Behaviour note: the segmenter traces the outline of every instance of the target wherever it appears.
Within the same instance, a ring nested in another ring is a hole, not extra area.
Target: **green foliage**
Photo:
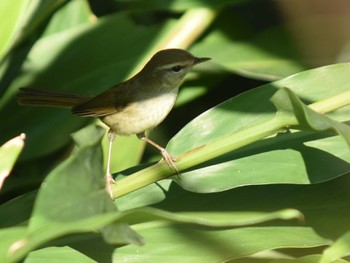
[[[257,26],[249,20],[251,8],[262,8],[255,21],[266,20],[268,1],[223,0],[219,1],[127,1],[116,0],[99,4],[101,16],[95,17],[89,3],[83,0],[57,1],[25,0],[16,2],[5,0],[0,3],[0,12],[9,26],[0,30],[0,115],[2,122],[0,157],[0,180],[6,180],[0,194],[5,201],[0,206],[0,262],[175,262],[346,262],[349,254],[350,182],[350,126],[349,63],[326,65],[310,70],[287,29],[283,24]],[[105,129],[90,120],[72,116],[66,110],[22,107],[15,102],[18,88],[26,86],[96,94],[134,74],[155,50],[170,46],[190,49],[195,56],[210,56],[213,62],[204,64],[188,78],[179,96],[181,101],[171,114],[172,121],[156,128],[156,140],[169,141],[167,148],[178,160],[179,176],[162,161],[155,164],[147,160],[160,157],[144,151],[144,145],[134,137],[117,138],[114,147],[112,166],[117,181],[112,190],[116,200],[112,201],[106,192],[103,179],[106,147]],[[275,82],[263,84],[254,81],[255,88],[247,90],[242,81],[246,78]],[[192,119],[179,131],[179,127],[188,117]],[[219,97],[220,104],[214,106],[211,101]],[[194,113],[197,108],[203,112],[198,116]],[[242,92],[236,97],[238,86]]]
[[[21,135],[14,138],[9,141],[0,147],[0,161],[1,159],[0,168],[0,188],[2,187],[3,183],[6,178],[10,173],[15,163],[23,148],[24,144],[25,135],[21,133]]]

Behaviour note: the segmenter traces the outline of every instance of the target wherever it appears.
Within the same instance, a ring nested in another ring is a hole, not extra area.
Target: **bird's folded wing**
[[[109,89],[97,96],[88,101],[78,105],[72,108],[72,113],[78,116],[85,117],[101,117],[109,115],[120,111],[128,105],[130,100],[125,91],[126,86],[117,86]]]

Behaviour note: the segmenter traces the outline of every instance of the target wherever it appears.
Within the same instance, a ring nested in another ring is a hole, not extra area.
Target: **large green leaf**
[[[247,256],[264,250],[276,248],[297,247],[305,248],[324,245],[329,242],[317,235],[312,229],[305,227],[257,227],[210,231],[207,229],[197,229],[193,227],[183,226],[158,226],[146,227],[141,226],[137,227],[148,242],[142,247],[137,249],[137,254],[135,248],[131,246],[127,246],[119,249],[114,255],[113,259],[116,263],[120,261],[129,262],[184,262],[189,263],[202,262],[224,262],[230,260]]]
[[[89,263],[93,263],[97,261],[95,261],[83,254],[71,248],[67,247],[50,247],[48,248],[40,249],[36,251],[31,252],[25,260],[24,262],[27,263],[39,263],[62,262],[66,262]]]
[[[33,35],[35,31],[38,31],[40,27],[58,7],[62,5],[66,1],[57,1],[53,0],[49,1],[42,1],[38,0],[34,1],[11,1],[5,0],[1,2],[1,16],[6,27],[1,32],[0,53],[1,63],[3,58],[3,54],[7,51],[13,51],[14,48],[27,40],[28,36]],[[6,54],[10,56],[10,53]]]
[[[306,131],[295,133],[282,133],[275,137],[268,138],[232,152],[227,152],[224,156],[209,161],[195,169],[183,172],[182,176],[173,178],[183,187],[192,191],[206,192],[219,191],[243,185],[277,183],[314,183],[332,179],[350,171],[350,153],[344,139],[349,142],[349,126],[339,122],[349,120],[350,106],[344,107],[330,114],[330,118],[316,113],[303,107],[300,101],[293,94],[293,99],[300,107],[294,108],[293,115],[299,118],[299,128]],[[230,133],[236,133],[241,135],[241,142],[238,135],[237,140],[240,144],[247,137],[252,136],[256,133],[263,133],[263,129],[272,129],[274,114],[273,106],[268,99],[272,92],[287,86],[308,103],[324,99],[348,91],[347,76],[350,64],[341,64],[303,72],[292,77],[266,85],[231,99],[204,113],[190,123],[177,134],[169,143],[169,151],[176,155],[182,152],[204,145],[211,151],[210,142],[220,137],[224,138]],[[290,112],[287,108],[290,103],[288,96],[285,92],[279,92],[274,97],[274,101],[277,105],[279,112],[275,118],[280,119],[281,111]],[[318,133],[325,130],[336,129],[343,136],[329,137],[329,133]],[[288,121],[288,116],[285,116],[285,125],[290,126],[296,125],[295,120]],[[331,72],[340,77],[329,79],[326,72]],[[286,94],[278,100],[276,96]],[[340,99],[335,98],[334,103],[338,103]],[[316,131],[311,134],[310,129]]]
[[[254,211],[271,211],[282,208],[291,207],[301,210],[305,217],[305,225],[312,228],[323,237],[335,240],[343,233],[349,229],[350,204],[348,187],[349,181],[349,176],[343,176],[335,180],[319,184],[309,185],[268,185],[243,187],[219,193],[205,194],[198,194],[185,191],[168,179],[149,186],[117,199],[116,203],[120,209],[125,210],[141,206],[150,205],[163,209],[174,211],[236,211],[242,213]],[[141,225],[138,232],[144,236],[146,241],[143,255],[152,257],[150,261],[157,262],[158,258],[163,259],[169,252],[168,247],[174,250],[174,254],[188,255],[193,250],[191,238],[185,242],[188,231],[175,231],[173,226],[162,227],[161,232],[157,225],[145,226]],[[246,249],[253,249],[256,244],[263,240],[265,245],[274,242],[280,244],[284,239],[274,232],[280,224],[273,222],[269,224],[271,232],[258,237],[247,245]],[[218,231],[212,241],[214,248],[219,242],[218,246],[226,248],[231,244],[243,244],[245,237],[244,228],[241,228],[242,240],[238,240],[234,243],[229,241],[229,237],[224,244],[218,241],[222,236]],[[137,249],[129,246],[121,256],[126,260],[133,260],[133,255]],[[302,230],[310,231],[300,227],[299,242],[300,247],[307,242],[316,239],[304,240],[309,238]],[[200,251],[192,260],[203,260],[203,256],[210,251],[204,252]],[[182,240],[173,240],[169,243],[162,244],[162,240],[170,240],[173,234],[177,239],[181,235]],[[294,238],[298,236],[295,232],[291,232],[288,237]],[[163,237],[162,233],[165,228],[168,235]],[[239,255],[240,251],[233,251],[234,255]],[[207,231],[202,229],[204,237]],[[148,245],[148,240],[152,240],[152,244]],[[233,240],[237,235],[230,235]],[[151,245],[156,244],[157,250]],[[296,250],[294,255],[299,256]],[[200,240],[197,245],[201,246]],[[183,248],[188,245],[189,249]],[[264,249],[274,249],[270,247]],[[122,248],[119,252],[125,250]],[[118,252],[115,253],[118,258]]]
[[[103,128],[96,126],[89,126],[73,135],[77,146],[70,158],[69,158],[50,173],[43,183],[37,195],[33,211],[26,232],[17,227],[8,228],[0,232],[3,242],[4,252],[0,255],[3,262],[13,262],[23,257],[32,250],[45,243],[68,234],[86,232],[96,229],[102,233],[106,241],[113,244],[142,243],[142,239],[127,227],[126,223],[131,224],[137,224],[155,221],[169,221],[177,223],[184,223],[210,227],[232,227],[255,224],[277,219],[291,219],[301,217],[300,213],[294,210],[287,210],[268,213],[247,213],[243,214],[228,212],[179,213],[175,214],[155,209],[144,209],[131,210],[118,213],[106,191],[103,178],[102,153],[99,144],[104,132]],[[16,214],[23,212],[10,207],[19,208],[15,201],[4,205],[7,212],[6,216],[17,217]]]
[[[132,242],[138,243],[142,242],[139,236],[136,234],[124,224],[113,224],[115,217],[114,213],[116,209],[105,190],[104,180],[103,176],[102,155],[100,144],[101,139],[104,134],[104,129],[97,126],[90,126],[76,133],[74,136],[77,146],[72,156],[69,158],[48,175],[38,193],[28,227],[23,237],[16,239],[18,241],[4,237],[4,247],[12,253],[5,253],[1,255],[5,263],[5,258],[10,262],[20,259],[30,251],[46,242],[67,234],[79,232],[87,232],[93,229],[100,230],[108,242],[122,244]],[[14,228],[9,228],[7,232],[15,231],[14,233],[19,232]]]
[[[70,0],[34,0],[32,1],[23,1],[23,4],[21,12],[17,17],[16,26],[13,30],[12,34],[13,36],[10,43],[5,51],[6,52],[0,60],[0,93],[2,97],[0,105],[9,99],[8,94],[5,94],[21,71],[21,68],[29,52],[36,41],[40,37],[51,17],[57,10]],[[8,9],[9,13],[12,10],[10,6],[6,6],[5,13]]]
[[[249,21],[238,20],[236,16],[232,15],[232,10],[228,9],[227,11],[221,13],[218,19],[218,26],[214,28],[202,41],[197,43],[191,50],[193,53],[210,54],[213,62],[218,64],[218,66],[234,73],[252,78],[267,80],[276,80],[307,69],[308,68],[304,63],[300,56],[293,40],[292,40],[287,28],[281,25],[266,28],[260,31],[249,27]],[[267,18],[263,16],[259,18],[262,20]],[[232,28],[232,24],[237,25]]]
[[[29,1],[18,1],[4,0],[0,2],[0,15],[2,19],[3,26],[4,25],[0,31],[0,61],[10,45],[12,40],[13,40],[16,29],[20,20],[21,13],[26,6],[27,6]]]
[[[61,232],[72,231],[72,233],[77,226],[84,229],[84,224],[79,225],[79,221],[87,220],[91,217],[105,213],[115,212],[116,210],[105,190],[105,185],[103,176],[102,157],[102,152],[99,144],[104,133],[103,128],[96,126],[89,126],[73,135],[78,147],[73,155],[53,171],[45,181],[39,192],[37,197],[28,229],[29,232],[37,238],[45,233],[44,238],[51,235],[54,237]],[[113,239],[112,243],[142,242],[125,226],[117,225],[113,228],[109,226],[108,231],[108,235],[114,232],[119,232],[119,236]],[[49,233],[59,225],[61,229]],[[71,223],[66,225],[63,223]]]
[[[306,256],[294,259],[279,259],[270,261],[269,263],[319,263],[321,258],[321,255],[309,255],[307,256]],[[346,263],[350,261],[339,259],[337,260],[332,261],[332,263]]]
[[[218,217],[219,222],[227,224],[231,218],[232,223],[240,221],[245,218],[249,221],[252,215],[260,213],[254,213],[250,211],[270,211],[287,207],[299,208],[304,214],[306,224],[314,229],[323,236],[334,239],[349,227],[349,192],[346,186],[349,182],[349,178],[344,177],[327,183],[308,186],[291,186],[281,185],[248,187],[207,195],[190,193],[185,191],[173,184],[169,184],[171,180],[162,181],[162,187],[153,185],[141,190],[125,196],[117,200],[118,205],[125,210],[124,220],[135,223],[136,230],[145,237],[146,245],[142,249],[142,257],[153,250],[154,254],[149,254],[152,262],[157,262],[158,258],[163,258],[172,253],[182,255],[190,255],[194,248],[190,234],[203,237],[195,245],[198,250],[205,244],[223,249],[228,247],[233,249],[235,243],[248,242],[243,250],[232,250],[230,254],[223,254],[228,258],[245,257],[262,250],[276,248],[283,244],[287,247],[306,247],[310,245],[327,245],[330,241],[323,240],[307,227],[275,227],[277,223],[270,223],[270,227],[248,228],[240,228],[240,230],[229,230],[197,229],[193,227],[166,225],[155,221],[151,224],[141,224],[145,222],[160,219],[161,214],[175,217],[174,219],[184,218],[185,213],[174,214],[144,209],[132,211],[128,210],[136,205],[140,207],[148,204],[143,201],[148,198],[148,203],[164,209],[176,211],[189,211],[188,215],[192,215],[188,219],[196,215],[195,211],[207,211],[206,213],[200,212],[198,216],[206,221],[205,214],[210,215],[210,211],[217,211],[225,216],[225,211],[232,216],[237,215],[236,219],[230,216],[226,219]],[[126,260],[132,260],[136,252],[141,250],[137,247],[130,246],[117,249],[114,256],[118,258],[122,257]],[[211,257],[220,256],[214,251],[205,249],[209,251],[197,253],[190,260],[203,260],[203,254]],[[90,241],[81,237],[80,241],[86,246]],[[155,192],[163,193],[163,199],[156,198]],[[92,246],[100,246],[99,241],[94,238]],[[217,240],[226,240],[225,246]],[[215,224],[215,218],[210,218],[211,222]],[[2,236],[1,240],[7,240],[6,236]],[[105,253],[110,253],[107,248],[104,248]],[[115,219],[119,216],[109,214]],[[265,233],[263,238],[258,233]],[[152,192],[147,188],[155,188]],[[209,241],[208,236],[214,238]],[[80,220],[80,225],[85,223]],[[168,239],[170,243],[164,242]]]
[[[293,91],[301,100],[307,104],[327,99],[349,90],[348,74],[350,67],[349,63],[343,64],[338,64],[305,71],[291,76],[281,80],[273,82],[243,93],[224,102],[205,112],[192,121],[181,130],[169,143],[168,148],[175,156],[191,149],[198,147],[216,139],[238,131],[272,119],[275,114],[275,108],[269,100],[278,89],[286,87]],[[342,122],[349,121],[349,116],[350,106],[347,106],[330,113],[327,115],[334,119]]]

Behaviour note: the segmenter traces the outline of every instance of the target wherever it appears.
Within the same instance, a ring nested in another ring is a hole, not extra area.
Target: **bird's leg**
[[[110,130],[108,132],[108,137],[109,143],[107,160],[106,177],[105,175],[106,184],[105,186],[107,191],[113,200],[113,195],[111,187],[111,184],[115,183],[115,181],[112,176],[110,170],[110,166],[112,150],[113,142],[115,138],[115,134]]]
[[[176,157],[175,159],[167,150],[156,143],[149,138],[148,138],[144,132],[137,134],[137,137],[141,140],[142,140],[158,149],[166,162],[172,170],[173,169],[178,175],[179,173],[179,171],[174,162],[176,161]]]

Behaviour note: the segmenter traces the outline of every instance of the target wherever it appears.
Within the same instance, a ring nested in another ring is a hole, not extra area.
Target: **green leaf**
[[[307,256],[306,256],[294,259],[278,259],[270,261],[270,263],[319,263],[322,256],[320,255],[309,255]],[[339,260],[331,261],[334,263],[345,263],[350,261],[342,260],[341,259]]]
[[[73,1],[69,1],[63,6],[55,12],[53,16],[50,20],[49,23],[45,29],[41,38],[44,37],[61,32],[63,32],[69,29],[85,24],[90,24],[93,22],[91,18],[93,15],[88,4],[85,0],[75,0]]]
[[[93,216],[116,211],[115,207],[111,201],[105,190],[105,185],[104,174],[102,164],[102,152],[99,144],[104,133],[104,129],[97,126],[88,126],[88,127],[74,134],[73,137],[78,147],[72,156],[53,171],[44,182],[43,186],[39,191],[34,208],[32,218],[29,225],[29,232],[40,232],[40,229],[44,229],[53,225],[71,222],[74,227],[77,223],[76,222]],[[112,241],[118,243],[133,242],[140,243],[140,241],[126,226],[115,225],[117,226],[109,226],[108,235],[108,239],[112,242],[110,234],[116,230],[121,235]],[[124,230],[125,237],[121,237]],[[75,231],[73,227],[71,231]]]
[[[125,14],[119,14],[101,19],[94,23],[75,27],[41,39],[37,42],[31,51],[23,67],[25,68],[0,101],[0,116],[7,120],[2,124],[12,128],[4,130],[2,139],[10,138],[14,133],[25,132],[28,136],[28,143],[23,155],[23,159],[34,158],[42,156],[60,148],[68,142],[70,133],[87,124],[91,119],[75,117],[69,111],[60,109],[44,109],[19,106],[15,100],[15,95],[18,88],[27,86],[70,91],[77,91],[87,94],[96,94],[124,80],[138,63],[142,57],[146,55],[149,50],[149,46],[158,36],[160,30],[159,26],[145,27],[134,24]],[[5,118],[9,112],[13,113],[14,118]],[[128,34],[127,38],[119,38]]]
[[[96,261],[73,249],[69,247],[48,247],[50,248],[45,248],[34,251],[30,253],[24,262],[27,263],[37,263],[64,262],[90,263],[96,262]]]
[[[12,227],[14,226],[27,224],[31,214],[35,199],[36,195],[36,190],[19,196],[5,203],[0,205],[0,228]]]
[[[104,130],[100,127],[90,126],[73,135],[77,145],[74,154],[49,174],[38,193],[29,227],[30,232],[54,222],[67,222],[79,219],[74,217],[84,218],[110,210],[107,205],[109,202],[104,187],[102,160],[102,153],[98,144],[104,134]]]
[[[319,233],[325,238],[334,240],[348,230],[349,226],[350,209],[348,185],[350,178],[347,174],[339,178],[325,183],[310,185],[269,185],[242,187],[218,193],[206,194],[201,194],[189,192],[182,189],[169,179],[146,187],[117,199],[116,203],[120,209],[126,210],[147,205],[152,205],[158,208],[175,212],[192,211],[234,211],[244,214],[246,211],[248,216],[251,211],[262,211],[267,212],[290,207],[300,210],[305,218],[305,224]],[[162,236],[163,228],[159,230],[157,225],[152,224],[146,230],[141,226],[137,231],[145,237],[146,243],[146,248],[149,243],[149,249],[144,254],[159,256],[162,258],[168,251],[169,246],[175,249],[175,245],[179,243],[184,244],[174,254],[184,255],[191,254],[193,250],[192,244],[193,240],[187,230],[179,232],[174,230],[173,226],[169,226],[165,233],[166,237]],[[263,240],[267,243],[274,242],[280,244],[285,240],[273,232],[257,237],[257,242]],[[241,244],[246,238],[242,233],[242,241],[226,242],[222,246]],[[299,244],[301,248],[305,242],[309,242],[307,235],[301,235]],[[216,230],[217,239],[212,238],[213,245],[220,244],[218,240],[221,236],[220,232]],[[173,240],[169,243],[165,241],[170,239],[173,234],[177,237],[182,234],[182,240]],[[270,222],[269,226],[277,231],[280,222]],[[195,262],[202,259],[206,252],[196,254],[198,258],[190,258]],[[256,241],[252,241],[244,248],[251,249],[256,245]],[[295,238],[299,235],[293,232],[286,237]],[[152,247],[159,234],[159,242],[154,245],[158,251]],[[154,235],[151,245],[148,235]],[[296,249],[292,255],[301,256]],[[127,251],[132,255],[132,247],[130,246]],[[267,249],[274,249],[273,245]]]
[[[330,118],[312,110],[304,104],[301,101],[290,89],[283,88],[276,92],[271,99],[278,111],[278,118],[285,118],[288,126],[296,128],[300,130],[310,130],[318,132],[333,131],[343,137],[350,148],[350,126],[345,124],[341,122],[337,122]],[[294,119],[297,122],[293,125]]]
[[[348,231],[343,235],[333,244],[328,248],[325,250],[321,259],[319,262],[321,263],[334,262],[338,259],[345,257],[350,255],[350,232]]]
[[[127,222],[132,225],[154,221],[169,221],[174,223],[189,224],[193,225],[217,228],[245,226],[252,225],[275,220],[281,220],[302,219],[303,216],[297,210],[289,209],[267,213],[255,212],[246,212],[242,213],[238,212],[211,211],[199,212],[183,212],[171,213],[157,209],[145,208],[141,208],[124,212],[124,215],[119,222]]]
[[[187,190],[201,193],[216,192],[247,185],[284,183],[303,184],[317,183],[336,178],[350,172],[350,154],[344,138],[348,141],[350,132],[348,125],[339,122],[349,120],[350,104],[350,93],[348,89],[347,74],[350,64],[339,64],[303,72],[273,83],[256,88],[231,99],[203,113],[183,128],[169,143],[167,150],[178,159],[176,163],[182,174],[172,177],[182,187]],[[149,184],[173,175],[174,171],[163,161],[132,174],[128,170],[120,173],[130,175],[122,179],[111,188],[116,198]],[[309,107],[317,109],[321,113],[332,112],[326,117],[306,108],[296,96],[290,95],[285,89],[286,85],[306,102],[315,102]],[[279,109],[277,113],[269,99],[276,93],[274,98]],[[295,127],[304,130],[300,132],[288,132],[289,127]],[[334,134],[327,132],[331,128],[342,136],[336,137],[329,137]],[[339,78],[327,78],[326,72],[331,73]],[[283,95],[278,102],[278,95]],[[329,86],[335,87],[330,91]]]
[[[12,227],[14,228],[10,228],[0,229],[0,237],[2,241],[2,245],[0,247],[0,261],[5,263],[10,262],[16,262],[16,259],[14,259],[16,251],[26,245],[26,239],[25,241],[26,232],[26,228],[24,227]]]
[[[22,151],[24,144],[25,135],[23,134],[22,134],[18,136],[5,143],[5,144],[0,147],[0,189],[1,189],[5,179],[8,177],[18,157]]]
[[[0,61],[7,50],[11,44],[15,34],[16,29],[21,16],[23,11],[30,1],[18,1],[4,0],[0,2],[0,16],[2,19],[3,26],[0,32]]]
[[[241,21],[232,15],[232,10],[227,10],[226,12],[222,12],[218,21],[219,25],[210,32],[202,41],[197,43],[191,50],[194,54],[210,54],[212,61],[224,69],[246,77],[265,80],[276,80],[302,71],[307,69],[299,55],[295,46],[295,42],[291,38],[287,29],[285,26],[276,26],[259,31],[250,29],[247,21]],[[232,28],[232,24],[237,25]]]
[[[345,142],[349,142],[350,127],[340,121],[349,120],[350,106],[343,107],[340,100],[346,96],[349,102],[348,86],[346,78],[347,72],[350,68],[350,64],[340,64],[322,68],[306,71],[276,82],[271,83],[239,95],[209,110],[196,118],[183,128],[169,143],[167,148],[174,156],[192,149],[200,154],[201,148],[205,148],[206,154],[215,154],[210,143],[215,141],[226,154],[220,157],[212,158],[204,156],[208,161],[187,171],[182,172],[180,176],[173,179],[186,190],[198,192],[212,192],[221,191],[240,186],[256,184],[290,183],[303,184],[315,183],[333,179],[350,171],[350,154]],[[327,99],[326,107],[331,107],[329,98],[334,97],[333,103],[342,108],[326,116],[316,113],[304,106],[296,96],[288,91],[284,91],[284,86],[289,88],[308,103]],[[293,125],[306,131],[292,133],[284,132],[260,141],[256,141],[264,136],[272,135],[285,127]],[[278,90],[274,98],[280,112],[274,118],[275,112],[269,98]],[[330,137],[329,129],[336,130],[341,136]],[[338,78],[328,79],[327,74],[335,74]],[[249,145],[244,141],[249,137],[253,143]],[[180,155],[179,168],[182,160],[189,157]],[[229,151],[231,142],[232,153]],[[343,92],[347,94],[340,98]],[[221,138],[224,142],[219,144]],[[317,132],[313,134],[310,130]]]
[[[21,240],[16,240],[22,245],[15,248],[8,260],[16,260],[23,257],[32,250],[45,243],[54,239],[71,233],[88,232],[95,230],[101,231],[108,242],[122,244],[132,242],[138,244],[142,243],[142,239],[126,225],[114,223],[116,208],[105,190],[104,175],[102,164],[102,152],[100,146],[101,139],[104,134],[104,129],[97,126],[89,126],[73,135],[77,145],[71,157],[70,157],[50,173],[43,183],[38,193],[25,237]],[[10,248],[14,247],[12,240],[6,240],[7,247]]]
[[[168,144],[167,149],[175,156],[205,144],[209,142],[247,128],[266,122],[274,117],[275,113],[275,108],[269,100],[278,89],[287,87],[292,91],[307,104],[327,99],[349,90],[348,73],[350,69],[350,63],[345,63],[322,67],[315,69],[305,71],[291,76],[281,80],[270,83],[240,94],[222,103],[203,113],[189,123],[174,136]],[[350,106],[347,106],[330,113],[326,115],[341,122],[349,121]],[[334,76],[329,79],[329,75]]]
[[[39,0],[33,1],[22,1],[22,6],[23,10],[17,17],[17,26],[12,30],[16,29],[14,41],[12,43],[10,50],[11,51],[25,42],[32,36],[40,32],[41,28],[49,19],[52,14],[63,5],[69,1],[67,0],[45,0],[47,1]],[[8,5],[5,4],[5,8],[4,11],[8,12],[13,9]],[[7,12],[5,16],[10,15]],[[11,6],[12,6],[13,1],[11,1]]]
[[[243,2],[245,0],[204,0],[206,1],[194,0],[189,1],[187,0],[178,0],[169,2],[169,1],[154,0],[150,0],[146,2],[139,0],[133,1],[117,0],[113,0],[116,4],[121,5],[125,8],[131,10],[135,9],[136,10],[168,10],[183,11],[190,8],[203,7],[203,6],[208,7],[208,6],[213,7],[219,7],[230,4],[234,4]]]
[[[122,247],[114,255],[113,260],[118,262],[123,260],[129,262],[177,262],[192,263],[199,262],[203,263],[208,262],[221,262],[244,257],[268,249],[293,247],[306,248],[324,245],[329,242],[317,235],[311,228],[305,227],[250,227],[234,229],[218,230],[212,230],[190,227],[185,225],[177,226],[163,226],[159,225],[150,227],[144,226],[137,227],[148,242],[143,247],[137,248],[130,246]],[[273,236],[277,240],[267,238]]]

